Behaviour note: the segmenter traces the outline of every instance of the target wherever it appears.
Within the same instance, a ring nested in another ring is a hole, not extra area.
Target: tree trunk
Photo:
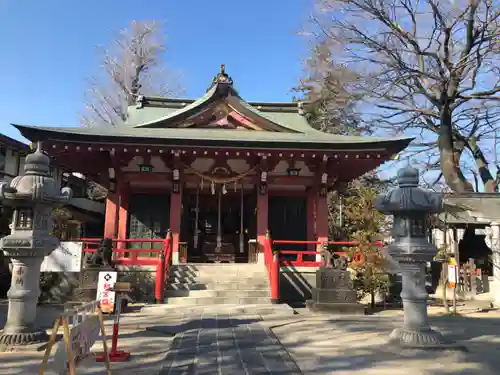
[[[444,104],[441,110],[440,131],[438,142],[440,157],[441,170],[446,183],[454,192],[462,193],[467,192],[474,192],[473,185],[466,179],[461,170],[459,165],[461,153],[461,150],[455,149],[453,140],[452,127],[452,114],[448,104]]]
[[[477,144],[477,140],[473,137],[469,141],[469,145],[473,155],[480,177],[484,185],[484,189],[486,193],[494,193],[498,191],[498,185],[497,181],[493,177],[488,167],[488,163],[482,151]]]

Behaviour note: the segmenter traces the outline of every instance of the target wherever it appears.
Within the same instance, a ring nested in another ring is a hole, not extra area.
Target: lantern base
[[[389,336],[389,342],[400,347],[412,349],[436,350],[465,350],[465,347],[456,343],[446,340],[440,332],[430,329],[422,331],[415,331],[402,328],[395,328]]]
[[[0,333],[0,345],[13,346],[23,346],[35,344],[44,343],[48,341],[49,337],[44,330],[38,330],[33,332],[11,333]]]

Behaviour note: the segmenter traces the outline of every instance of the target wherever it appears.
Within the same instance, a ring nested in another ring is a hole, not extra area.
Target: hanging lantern
[[[267,193],[267,173],[266,171],[262,171],[261,174],[261,179],[259,185],[259,194],[262,195],[266,195]]]
[[[321,177],[321,183],[319,193],[320,196],[322,197],[326,196],[327,192],[327,187],[328,175],[327,173],[323,173]]]
[[[174,169],[172,172],[172,180],[173,178],[172,187],[172,192],[176,194],[179,194],[180,192],[180,173],[178,169]]]

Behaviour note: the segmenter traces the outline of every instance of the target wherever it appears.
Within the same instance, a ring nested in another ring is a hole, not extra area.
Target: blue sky
[[[78,118],[83,108],[83,97],[87,86],[86,78],[96,74],[99,68],[99,56],[96,46],[109,44],[119,30],[127,26],[131,20],[156,20],[164,22],[168,49],[166,58],[169,68],[181,71],[187,98],[201,96],[222,63],[226,64],[226,71],[232,76],[241,95],[247,100],[270,101],[289,101],[292,97],[290,90],[301,76],[302,62],[308,49],[305,41],[297,34],[305,23],[312,8],[312,0],[168,0],[164,1],[100,0],[71,1],[55,0],[0,0],[0,34],[3,38],[0,65],[3,89],[0,114],[0,132],[20,140],[19,134],[9,123],[49,126],[78,126]]]

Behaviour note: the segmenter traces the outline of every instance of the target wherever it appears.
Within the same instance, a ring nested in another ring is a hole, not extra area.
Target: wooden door
[[[304,197],[288,196],[269,196],[269,209],[268,213],[269,227],[272,239],[277,240],[298,240],[303,241],[307,240],[307,199]],[[289,245],[280,245],[276,248],[283,250],[307,250],[307,245],[299,245],[291,244]]]

